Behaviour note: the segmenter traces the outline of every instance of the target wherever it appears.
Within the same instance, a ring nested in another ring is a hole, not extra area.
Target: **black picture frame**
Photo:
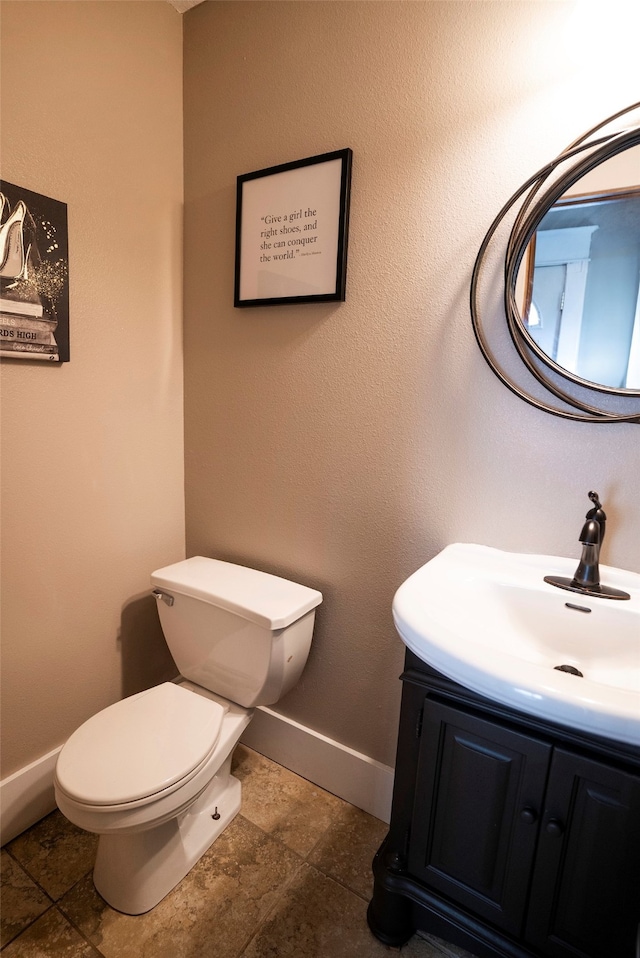
[[[346,296],[346,274],[352,159],[352,149],[343,149],[237,176],[236,236],[234,307],[240,307],[344,301]]]
[[[70,358],[69,329],[69,268],[67,204],[2,180],[0,189],[0,359],[38,360],[56,364],[68,362]]]

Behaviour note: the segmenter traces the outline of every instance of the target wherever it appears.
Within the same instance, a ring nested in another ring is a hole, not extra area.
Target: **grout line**
[[[47,898],[52,904],[55,904],[56,900],[40,883],[36,877],[31,872],[28,866],[17,857],[8,846],[4,846],[4,851],[6,851],[9,856],[36,886]]]
[[[56,911],[65,923],[72,927],[85,943],[89,945],[96,958],[104,958],[104,956],[73,922],[68,917],[58,906],[57,904],[50,899],[51,903],[44,911],[26,924],[11,938],[4,943],[0,951],[4,951],[10,944],[15,943],[29,931],[36,923],[42,919],[51,911]]]
[[[323,868],[319,863],[307,863],[325,877],[354,895],[366,904],[368,904],[371,899],[373,892],[373,886],[369,895],[365,895],[352,887],[339,877]]]
[[[80,936],[90,947],[97,958],[104,958],[103,954],[66,913],[58,904],[56,907],[61,916]]]
[[[255,930],[249,936],[238,953],[237,958],[242,958],[248,948],[253,941],[260,933],[271,917],[280,903],[287,894],[289,889],[304,867],[309,864],[301,857],[300,862],[290,877],[288,881],[281,885],[280,893],[276,897],[272,905],[267,911]]]
[[[105,958],[64,911],[61,906],[62,899],[74,888],[90,874],[91,870],[81,876],[67,889],[61,894],[60,898],[56,899],[46,890],[28,868],[13,852],[7,845],[4,849],[10,857],[27,876],[30,880],[47,899],[50,903],[47,908],[26,925],[12,938],[2,946],[1,952],[12,942],[16,941],[47,913],[53,909],[57,911],[66,923],[72,927],[91,948],[98,958]]]
[[[38,921],[45,915],[55,907],[55,903],[51,901],[51,904],[41,913],[22,927],[14,936],[3,944],[0,951],[4,951],[11,943],[15,942]]]
[[[259,830],[264,835],[279,845],[284,849],[298,858],[303,862],[306,861],[305,856],[289,846],[278,836],[267,830],[247,817],[242,815],[242,811],[237,813],[237,818],[241,818],[250,826]]]

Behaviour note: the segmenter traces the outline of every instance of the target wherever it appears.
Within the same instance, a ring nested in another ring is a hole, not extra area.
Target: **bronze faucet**
[[[590,490],[588,496],[595,506],[587,512],[579,540],[582,544],[582,554],[573,579],[557,576],[545,576],[544,581],[559,588],[595,597],[618,599],[629,599],[631,595],[621,590],[605,586],[600,583],[599,560],[600,552],[605,533],[606,517],[597,493]]]

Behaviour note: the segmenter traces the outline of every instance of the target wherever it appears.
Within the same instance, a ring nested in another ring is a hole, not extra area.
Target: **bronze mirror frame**
[[[470,292],[471,319],[476,340],[484,358],[498,379],[517,396],[534,407],[560,417],[583,422],[640,422],[640,389],[618,388],[590,382],[560,366],[543,351],[528,333],[517,305],[516,288],[520,268],[543,217],[576,182],[597,166],[626,149],[640,145],[640,119],[629,123],[629,115],[640,110],[640,103],[636,103],[607,118],[571,144],[557,157],[532,175],[505,204],[492,223],[481,245],[473,269]],[[498,242],[497,233],[516,212],[504,254],[504,279],[503,304],[511,345],[527,371],[554,399],[541,398],[505,370],[498,359],[480,315],[480,280],[490,254]],[[628,122],[619,129],[618,122],[623,118]]]

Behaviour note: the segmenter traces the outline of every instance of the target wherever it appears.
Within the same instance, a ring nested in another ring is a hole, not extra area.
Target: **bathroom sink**
[[[620,601],[563,591],[543,581],[550,574],[572,577],[576,571],[577,559],[510,553],[479,545],[458,543],[449,546],[409,577],[396,592],[393,604],[394,623],[405,645],[427,664],[475,692],[516,709],[562,725],[634,745],[640,745],[640,575],[600,565],[601,583],[627,591],[631,599]],[[564,665],[582,674],[557,670]]]

